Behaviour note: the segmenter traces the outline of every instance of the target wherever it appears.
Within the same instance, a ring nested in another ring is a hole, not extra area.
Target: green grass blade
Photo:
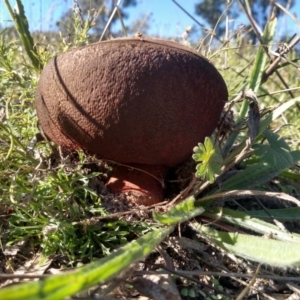
[[[222,190],[248,189],[251,187],[259,185],[264,183],[278,175],[285,170],[294,166],[294,165],[300,158],[300,150],[296,151],[292,151],[289,153],[291,156],[291,161],[285,161],[285,164],[282,164],[281,167],[268,164],[264,162],[257,163],[249,166],[245,169],[239,172],[235,175],[230,178],[222,184]]]
[[[269,209],[268,211],[270,215],[267,214],[264,210],[259,210],[247,211],[247,215],[251,216],[252,217],[267,220],[271,220],[270,214],[274,219],[281,221],[300,221],[300,207],[289,207],[291,208],[277,209]]]
[[[12,9],[8,0],[4,0],[6,6],[9,12],[14,23],[16,29],[18,33],[25,48],[25,50],[31,61],[34,68],[38,70],[42,68],[41,62],[37,59],[38,55],[34,48],[34,43],[33,39],[29,30],[28,21],[26,17],[23,5],[21,0],[16,0],[16,5],[17,9],[14,10]]]
[[[280,176],[286,179],[290,179],[300,181],[300,174],[297,174],[291,171],[285,171],[281,173]]]
[[[277,21],[277,18],[272,18],[266,25],[262,38],[263,43],[264,44],[259,47],[258,52],[256,56],[253,69],[251,75],[249,85],[249,89],[251,89],[256,93],[257,93],[261,84],[261,80],[266,66],[268,61],[268,57],[264,49],[264,48],[268,50],[271,46],[271,44],[274,38]]]
[[[199,224],[193,224],[195,229],[205,236],[208,240],[226,251],[249,260],[255,261],[277,267],[296,267],[300,266],[300,258],[299,243],[285,241],[281,241],[267,238],[244,234],[221,232]]]
[[[88,288],[98,283],[110,280],[130,266],[132,264],[148,255],[164,238],[172,232],[174,226],[170,226],[158,229],[120,248],[106,257],[76,270],[62,275],[52,276],[46,279],[35,282],[25,283],[4,288],[0,292],[0,299],[12,300],[15,299],[22,300],[29,299],[33,300],[38,299],[49,299],[53,300],[58,299],[63,299],[68,296],[72,295]]]
[[[220,213],[220,209],[214,208],[209,211],[210,212],[205,212],[203,215],[213,219],[214,220],[219,220],[247,229],[249,229],[255,232],[262,234],[262,235],[272,233],[275,239],[281,240],[283,241],[300,242],[300,235],[294,233],[292,234],[279,229],[276,225],[271,224],[262,220],[254,218],[245,213],[239,211],[235,211],[230,209],[223,208]]]
[[[300,97],[297,97],[286,102],[281,105],[272,112],[268,114],[265,118],[261,120],[259,127],[258,134],[261,134],[269,125],[286,111],[292,106],[296,104],[298,102],[300,102]]]
[[[261,138],[260,137],[260,136],[264,130],[268,128],[269,125],[286,111],[298,102],[300,102],[300,97],[299,97],[292,99],[282,104],[278,107],[272,112],[270,113],[264,118],[260,122],[257,136],[256,141]],[[246,144],[245,140],[239,144],[224,160],[224,164],[227,164],[231,161],[243,150]]]
[[[203,207],[196,207],[195,202],[196,201],[194,197],[192,197],[194,196],[190,197],[178,204],[167,213],[162,215],[158,214],[157,212],[153,211],[153,218],[157,221],[164,224],[175,224],[179,222],[183,222],[188,220],[196,216],[201,214],[205,211]]]
[[[266,65],[268,61],[268,57],[266,53],[263,48],[268,48],[273,40],[275,34],[275,30],[277,22],[277,18],[273,18],[267,23],[262,37],[263,45],[260,45],[256,56],[249,83],[248,84],[247,89],[252,89],[256,94],[261,84],[261,81]],[[239,130],[235,130],[228,139],[223,151],[224,157],[228,154],[238,135]],[[237,127],[243,120],[249,108],[249,102],[245,99],[242,104],[240,111],[239,116],[236,122]]]

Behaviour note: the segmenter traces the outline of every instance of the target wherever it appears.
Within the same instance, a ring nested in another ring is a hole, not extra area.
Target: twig
[[[6,279],[4,280],[13,279],[42,279],[47,278],[51,276],[51,274],[47,275],[46,274],[42,275],[34,274],[0,274],[0,279]]]
[[[117,11],[120,4],[121,4],[122,0],[118,0],[118,1],[108,21],[105,27],[99,40],[99,41],[103,41],[102,40],[108,28],[109,27],[112,20],[114,16]]]
[[[290,17],[291,17],[291,18],[300,28],[300,21],[294,16],[284,7],[280,4],[276,2],[273,1],[271,2],[282,10]]]
[[[287,283],[286,286],[287,284],[288,288],[299,295],[300,295],[300,287],[296,285],[293,283]]]
[[[246,234],[246,231],[245,231],[241,229],[237,229],[234,225],[230,225],[224,222],[220,221],[217,219],[212,219],[208,217],[201,215],[195,218],[197,219],[195,220],[207,223],[209,225],[213,225],[218,227],[223,230],[230,232],[233,232],[242,234]],[[220,218],[221,218],[221,216],[217,217]]]
[[[276,70],[276,68],[279,63],[283,58],[282,55],[287,53],[297,45],[300,41],[300,35],[290,43],[280,54],[271,64],[265,71],[262,76],[262,81],[260,82],[264,83]]]
[[[234,1],[233,0],[228,3],[227,2],[226,8],[219,17],[216,23],[212,32],[210,41],[208,45],[208,47],[209,49],[211,45],[213,40],[213,37],[217,37],[215,33],[216,31],[216,29],[219,24],[220,23],[222,18],[225,14],[225,13],[227,14],[229,9],[231,5]],[[225,45],[230,41],[227,38],[227,36],[225,36],[225,41],[223,42],[223,46]],[[221,42],[221,41],[218,37],[217,40]]]
[[[227,277],[248,278],[253,278],[253,274],[232,273],[230,272],[227,273],[223,272],[201,271],[196,270],[196,271],[175,270],[174,274],[176,274],[180,276],[206,276]],[[269,275],[259,274],[258,273],[257,278],[269,279],[278,281],[282,281],[289,282],[289,281],[296,282],[300,282],[300,277],[291,277],[275,275]],[[162,266],[160,267],[164,269],[164,271],[135,271],[134,270],[133,275],[138,276],[136,275],[157,274],[165,274],[172,273],[174,272]]]
[[[127,38],[128,35],[127,30],[123,20],[121,12],[118,6],[117,7],[117,11],[122,27],[124,34]]]
[[[188,12],[178,3],[174,0],[171,0],[186,14],[195,22],[201,27],[205,30],[208,30],[204,25],[199,22]]]
[[[159,245],[156,248],[156,249],[160,254],[164,260],[165,262],[166,267],[169,269],[174,271],[175,270],[174,266],[174,262],[173,261],[167,252]]]
[[[116,164],[119,166],[127,167],[129,169],[136,170],[146,174],[154,179],[159,182],[163,189],[165,186],[163,179],[161,180],[152,174],[151,173],[139,168],[131,166],[131,165],[124,164],[111,160],[105,159],[105,161]]]
[[[155,266],[161,269],[163,269],[166,271],[133,271],[132,276],[150,275],[167,274],[173,274],[178,275],[187,279],[192,282],[194,282],[197,284],[199,284],[208,288],[215,291],[219,292],[219,290],[215,287],[203,282],[199,282],[199,280],[195,278],[194,278],[188,274],[188,271],[179,272],[176,270],[172,270],[168,268],[163,265],[153,264],[147,263],[148,265]]]
[[[241,0],[239,0],[239,2],[248,18],[255,33],[260,43],[262,48],[268,57],[271,62],[271,58],[267,45],[264,45],[264,43],[262,39],[262,36],[258,29],[255,21],[252,16],[250,11],[249,10]],[[275,72],[279,79],[282,83],[287,90],[289,88],[287,83],[286,83],[284,79],[276,69],[277,64],[279,63],[282,58],[281,55],[273,62],[277,61],[276,62],[276,64],[274,64],[271,74]],[[268,78],[271,75],[267,75],[263,74],[263,76],[261,80],[261,84],[265,82]],[[273,3],[282,9],[286,12],[286,9],[276,3]],[[289,92],[290,96],[294,98],[293,92]],[[275,17],[274,13],[270,18],[271,19]],[[285,51],[289,52],[289,48]],[[296,41],[297,45],[298,41]]]
[[[194,173],[192,176],[192,178],[188,186],[182,191],[174,198],[173,198],[171,202],[169,202],[167,206],[170,207],[172,207],[180,201],[177,200],[184,199],[186,197],[192,188],[196,180],[196,177]]]
[[[262,39],[262,35],[259,30],[255,20],[254,19],[251,14],[251,10],[250,12],[248,9],[243,2],[244,1],[238,0],[248,19],[249,20],[254,31],[256,36],[260,43],[263,49],[269,58],[270,58],[267,47],[265,46],[263,41]]]
[[[259,264],[255,273],[249,284],[246,286],[236,299],[236,300],[240,300],[244,299],[244,298],[249,291],[251,286],[253,286],[258,275],[260,270],[261,265]]]
[[[231,190],[233,191],[223,192],[207,196],[197,200],[199,203],[204,201],[211,200],[217,201],[219,200],[226,201],[230,201],[240,199],[247,199],[250,197],[258,197],[261,199],[269,200],[272,199],[277,198],[282,200],[291,202],[295,204],[299,207],[300,207],[300,201],[294,197],[284,193],[270,192],[261,191],[257,190]]]
[[[275,95],[276,94],[280,94],[285,92],[299,90],[300,88],[300,87],[295,87],[293,88],[285,89],[272,92],[258,95],[257,97],[259,98],[267,96]]]
[[[167,201],[163,201],[165,202],[162,202],[145,207],[140,207],[136,209],[132,209],[128,211],[110,214],[110,215],[98,217],[91,217],[93,218],[82,220],[84,221],[79,221],[78,224],[95,224],[99,221],[107,219],[119,218],[121,216],[141,212],[139,211],[144,211],[148,213],[152,212],[152,211],[155,207],[159,207],[167,205],[169,202]]]
[[[277,226],[278,227],[284,231],[287,232],[289,231],[285,228],[284,224],[274,218],[269,211],[260,200],[260,199],[254,196],[255,197],[253,197],[255,201],[259,204],[264,211]]]

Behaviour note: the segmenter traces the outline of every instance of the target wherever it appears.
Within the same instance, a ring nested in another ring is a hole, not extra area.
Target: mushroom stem
[[[118,194],[126,193],[131,199],[131,200],[137,204],[149,206],[164,201],[164,195],[163,180],[167,172],[167,168],[163,166],[151,165],[146,165],[132,164],[127,166],[120,165],[116,167],[112,175],[106,185],[111,193]]]

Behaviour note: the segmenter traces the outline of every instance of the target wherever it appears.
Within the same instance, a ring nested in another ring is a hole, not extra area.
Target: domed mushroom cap
[[[223,107],[228,98],[228,94],[225,82],[214,66],[197,53],[188,48],[174,42],[147,38],[131,38],[106,41],[75,49],[59,55],[50,61],[42,72],[36,94],[36,107],[40,125],[47,137],[68,151],[83,149],[89,152],[117,162],[173,166],[185,160],[191,153],[194,146],[212,133],[216,127]]]

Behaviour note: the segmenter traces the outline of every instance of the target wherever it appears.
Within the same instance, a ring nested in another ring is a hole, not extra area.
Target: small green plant
[[[203,296],[205,300],[232,300],[232,298],[228,296],[222,294],[224,288],[220,284],[218,280],[216,279],[212,279],[212,283],[213,287],[220,291],[219,295],[218,293],[217,295],[216,292],[212,293],[209,295],[201,290],[197,292],[200,294],[201,294],[202,298]]]
[[[182,296],[187,297],[194,298],[196,297],[196,293],[195,293],[194,289],[190,288],[191,289],[186,288],[182,288],[180,292]]]
[[[206,137],[204,143],[204,144],[199,143],[197,147],[195,147],[193,151],[194,151],[193,158],[196,162],[203,162],[198,164],[196,168],[196,176],[201,177],[206,180],[207,180],[211,183],[215,182],[214,181],[216,176],[221,174],[221,167],[223,163],[223,159],[220,151],[218,147],[213,145],[213,141],[210,138]]]
[[[31,61],[33,67],[37,70],[42,69],[43,66],[40,61],[36,51],[34,47],[34,42],[29,30],[28,20],[27,20],[22,2],[21,0],[17,0],[16,2],[16,6],[13,10],[8,0],[4,0],[6,6],[8,10],[15,25],[15,27],[17,31],[18,32],[27,54]]]

